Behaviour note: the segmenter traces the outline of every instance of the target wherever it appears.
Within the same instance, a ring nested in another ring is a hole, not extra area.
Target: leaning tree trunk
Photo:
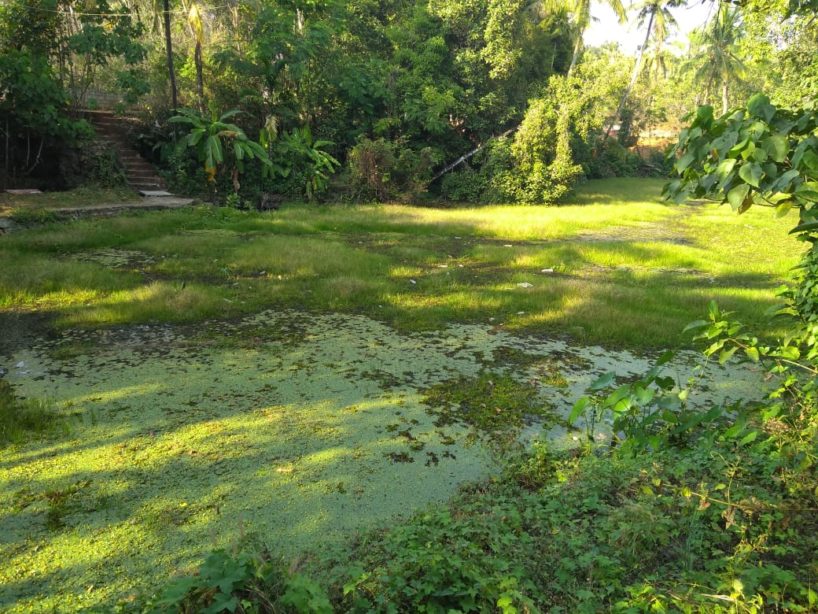
[[[172,45],[171,32],[171,22],[169,0],[163,0],[163,6],[164,28],[167,63],[168,72],[171,86],[172,106],[174,110],[178,107],[176,78],[174,66]]]
[[[613,127],[614,123],[618,120],[625,105],[638,79],[641,69],[642,60],[651,35],[656,13],[656,8],[651,12],[646,34],[643,44],[639,51],[630,81],[621,99],[617,109],[608,126],[603,140],[607,140]]]
[[[568,70],[567,74],[568,76],[572,75],[578,61],[578,58],[582,48],[582,33],[580,32],[575,43],[571,63]]]
[[[459,166],[484,149],[488,145],[491,140],[496,139],[503,138],[509,135],[515,131],[518,127],[514,127],[495,137],[491,137],[477,147],[460,157],[452,163],[448,164],[431,179],[430,183],[432,183],[447,173]]]

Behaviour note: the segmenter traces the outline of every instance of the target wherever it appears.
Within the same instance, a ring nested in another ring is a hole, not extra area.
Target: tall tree
[[[205,109],[205,105],[203,81],[203,65],[202,52],[204,37],[204,24],[201,7],[199,3],[194,1],[190,3],[187,13],[187,18],[188,26],[195,42],[194,56],[194,60],[196,71],[196,79],[198,103],[201,112],[204,113]]]
[[[640,26],[646,24],[644,43],[639,48],[629,83],[621,98],[618,108],[612,117],[605,133],[605,139],[609,136],[615,122],[619,119],[627,101],[631,94],[641,72],[645,52],[649,45],[652,35],[659,40],[665,40],[668,36],[671,28],[676,25],[676,21],[669,9],[683,4],[685,0],[645,0],[640,7],[637,19]]]
[[[171,88],[172,106],[174,110],[178,107],[177,88],[174,64],[171,30],[171,19],[170,0],[162,0],[162,9],[164,29],[166,55],[167,67]]]
[[[721,86],[722,114],[729,110],[729,92],[730,84],[740,81],[745,70],[744,64],[738,56],[738,42],[742,35],[742,25],[738,8],[727,5],[722,5],[711,22],[696,37],[694,50],[688,64],[695,68],[694,80],[704,84],[704,97],[705,101],[709,98],[713,88]]]
[[[574,15],[575,34],[576,38],[573,51],[572,60],[568,72],[569,75],[573,73],[583,46],[583,36],[591,21],[591,0],[563,0],[569,11]],[[613,10],[621,24],[627,20],[627,14],[621,0],[603,0],[603,2]]]

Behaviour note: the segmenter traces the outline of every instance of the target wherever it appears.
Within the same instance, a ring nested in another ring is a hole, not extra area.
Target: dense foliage
[[[812,52],[816,28],[807,15],[791,14],[783,2],[765,3],[765,14],[733,7],[715,10],[710,20],[693,34],[686,54],[673,46],[675,0],[634,6],[644,43],[635,59],[613,47],[583,49],[582,32],[590,23],[590,3],[494,0],[383,2],[254,2],[223,5],[212,1],[9,0],[0,11],[0,124],[5,135],[4,172],[7,184],[35,183],[54,173],[53,162],[65,147],[85,146],[89,131],[74,111],[102,106],[141,117],[144,123],[133,135],[143,153],[161,167],[172,189],[243,203],[258,203],[265,193],[298,198],[404,200],[427,198],[475,202],[556,202],[579,178],[661,173],[663,140],[651,135],[658,128],[665,135],[695,103],[720,103],[725,109],[762,87],[775,103],[793,104],[814,92]],[[232,119],[249,140],[263,144],[273,165],[249,163],[238,183],[227,169],[212,178],[198,168],[196,149],[183,153],[177,146],[187,133],[167,120],[184,108],[206,121],[212,114],[239,111]],[[612,4],[620,18],[627,12],[617,1]]]
[[[73,147],[88,147],[91,127],[72,112],[79,100],[88,100],[92,95],[92,86],[101,70],[107,70],[116,81],[121,96],[130,101],[145,93],[138,77],[138,65],[144,60],[145,50],[139,40],[145,28],[130,15],[115,12],[115,5],[104,0],[94,3],[95,12],[74,12],[74,2],[62,0],[38,0],[34,2],[12,1],[0,5],[0,125],[3,137],[2,156],[2,178],[4,184],[28,183],[29,176],[49,187],[53,187],[53,177],[60,174],[60,164],[66,151]],[[111,63],[118,63],[122,68],[111,71]]]
[[[642,132],[682,115],[686,95],[701,102],[668,158],[676,176],[664,190],[673,199],[705,198],[728,204],[739,214],[758,205],[799,214],[792,230],[806,247],[795,280],[779,292],[782,303],[771,316],[784,321],[785,335],[778,339],[748,328],[716,304],[688,327],[704,345],[703,360],[751,362],[765,380],[766,393],[725,407],[708,401],[698,379],[679,383],[663,374],[664,356],[647,373],[624,382],[609,374],[592,383],[567,420],[586,435],[578,449],[556,453],[543,443],[508,460],[501,477],[468,488],[450,503],[292,567],[262,548],[211,554],[196,575],[175,580],[155,595],[120,606],[125,611],[294,612],[665,611],[713,612],[814,611],[818,608],[818,267],[818,115],[815,109],[815,2],[719,7],[683,60],[665,54],[675,2],[648,1],[639,6],[647,37],[635,61],[612,49],[588,50],[577,63],[582,20],[563,7],[512,0],[437,2],[247,2],[222,11],[205,3],[186,3],[185,37],[178,26],[144,46],[136,41],[147,28],[134,15],[139,1],[119,15],[105,0],[92,3],[98,12],[70,12],[71,1],[8,2],[0,14],[0,117],[5,127],[5,177],[30,175],[46,150],[76,143],[88,130],[68,110],[89,101],[90,74],[108,64],[125,98],[142,94],[146,121],[140,144],[183,190],[204,192],[238,206],[251,206],[267,192],[314,200],[329,192],[342,199],[415,200],[427,195],[472,202],[556,202],[582,177],[655,170],[627,149]],[[26,407],[0,387],[4,438],[44,422],[42,407]],[[172,93],[137,89],[136,70],[144,70],[155,86],[169,70]],[[482,376],[469,394],[500,395],[505,388]],[[172,108],[177,66],[181,100],[189,109]],[[461,419],[491,425],[493,414],[473,413]],[[516,421],[537,411],[526,408],[518,398]],[[466,396],[455,399],[463,410],[475,404]],[[781,18],[761,32],[769,13]]]

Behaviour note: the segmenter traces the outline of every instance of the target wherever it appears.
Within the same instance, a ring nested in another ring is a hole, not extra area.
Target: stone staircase
[[[98,139],[111,147],[116,153],[124,169],[128,185],[144,196],[160,196],[159,192],[165,192],[166,188],[155,167],[141,156],[130,144],[128,136],[128,120],[116,116],[108,111],[85,111],[84,116],[88,119],[95,129]]]

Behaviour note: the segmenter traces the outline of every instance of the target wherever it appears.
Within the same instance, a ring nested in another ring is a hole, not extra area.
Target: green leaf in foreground
[[[746,200],[748,199],[750,191],[750,186],[747,184],[741,184],[731,189],[728,193],[727,199],[731,207],[734,211],[738,211],[742,209]]]

